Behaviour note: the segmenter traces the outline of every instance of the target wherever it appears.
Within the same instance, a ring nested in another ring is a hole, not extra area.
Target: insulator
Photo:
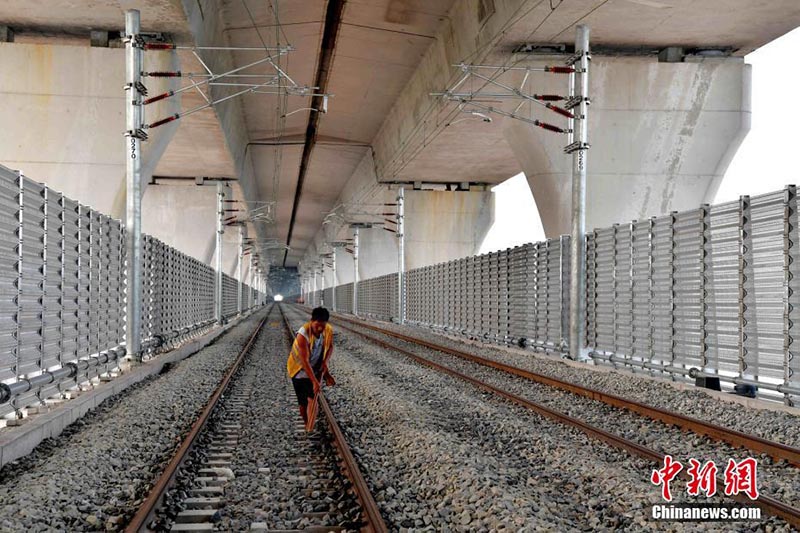
[[[142,72],[142,75],[146,77],[182,77],[182,71],[176,71],[172,72],[168,71],[156,71],[154,72]]]
[[[180,118],[180,114],[175,114],[173,115],[168,117],[160,120],[148,125],[148,128],[152,129],[157,127],[168,123],[178,119]]]
[[[163,93],[147,99],[143,100],[142,105],[148,105],[155,102],[165,99],[174,95],[174,91],[169,91],[164,93]]]
[[[176,49],[177,45],[170,43],[144,43],[144,50],[169,50]]]
[[[549,109],[563,116],[570,118],[575,118],[575,115],[571,112],[567,110],[557,106],[548,103],[546,106]]]
[[[563,129],[557,126],[547,123],[539,121],[536,121],[535,125],[544,129],[558,133],[568,133]]]
[[[561,66],[545,66],[544,68],[545,72],[557,73],[568,74],[575,72],[575,68],[571,67]]]

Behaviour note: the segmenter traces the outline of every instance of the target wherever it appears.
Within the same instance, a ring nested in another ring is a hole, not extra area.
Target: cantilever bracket
[[[564,148],[564,154],[571,154],[578,151],[584,151],[590,148],[590,143],[583,143],[579,141],[575,141]]]

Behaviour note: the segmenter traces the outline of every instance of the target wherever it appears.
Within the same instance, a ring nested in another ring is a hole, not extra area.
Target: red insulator
[[[181,77],[182,75],[181,71],[172,72],[164,71],[157,71],[155,72],[144,72],[143,75],[149,77]]]
[[[574,67],[558,66],[545,66],[544,68],[545,72],[558,73],[567,74],[576,72],[575,71]]]
[[[566,133],[566,131],[560,127],[543,122],[537,120],[535,125],[536,125],[546,130],[552,131],[558,133]]]
[[[162,119],[153,123],[148,126],[149,129],[155,128],[173,121],[176,120],[180,118],[180,114],[176,114],[163,119]]]
[[[394,233],[396,233],[396,230],[384,227],[383,229],[385,229],[387,231]]]
[[[565,98],[559,95],[541,94],[543,95],[535,94],[534,93],[533,97],[538,100],[545,101],[561,101],[565,99]]]
[[[570,118],[575,118],[575,115],[569,111],[560,107],[547,103],[546,106],[549,109],[563,116]]]
[[[171,43],[147,43],[143,46],[145,50],[165,50],[176,49],[176,45]]]
[[[167,98],[172,96],[175,94],[174,91],[168,91],[170,92],[163,93],[159,95],[143,100],[143,105],[147,105]]]

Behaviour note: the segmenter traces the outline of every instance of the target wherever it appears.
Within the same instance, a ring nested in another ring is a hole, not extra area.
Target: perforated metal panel
[[[687,378],[690,369],[732,380],[745,380],[775,391],[778,386],[797,388],[800,363],[795,355],[794,340],[799,307],[797,247],[799,236],[796,188],[790,187],[782,191],[743,200],[595,230],[586,236],[586,343],[592,357],[652,373]],[[409,323],[454,332],[501,343],[515,343],[563,353],[567,346],[569,310],[569,237],[562,238],[420,268],[406,272],[406,317]],[[396,278],[384,276],[359,282],[359,313],[387,320],[395,318]],[[337,287],[337,308],[348,313],[353,285]],[[784,391],[787,402],[793,394]]]
[[[342,285],[336,287],[336,302],[337,312],[352,313],[353,283],[350,283]]]
[[[0,165],[0,381],[10,383],[56,369],[75,360],[89,358],[123,344],[125,331],[125,234],[120,223]],[[148,236],[143,238],[142,338],[146,339],[171,332],[193,330],[199,324],[208,322],[214,315],[214,271],[208,266]],[[37,388],[14,398],[12,403],[0,404],[0,416],[37,402],[71,383],[55,383],[43,388]],[[229,316],[237,312],[238,282],[225,275],[224,284],[224,311]],[[71,385],[112,369],[116,362],[81,371]],[[264,297],[249,286],[242,286],[250,306]]]
[[[398,284],[397,274],[390,274],[359,282],[358,298],[359,300],[358,304],[359,314],[373,317],[385,320],[389,320],[398,314],[397,292]]]
[[[45,188],[45,225],[43,254],[45,262],[42,304],[42,368],[48,368],[60,366],[62,355],[62,341],[61,312],[63,253],[62,242],[62,207],[61,194]]]
[[[17,378],[17,353],[17,302],[18,228],[19,202],[18,198],[19,188],[18,175],[0,166],[0,380],[6,381]]]
[[[331,288],[326,288],[323,292],[323,302],[326,307],[326,308],[331,309],[333,299],[332,301],[333,289]]]
[[[18,268],[20,273],[18,285],[17,334],[18,347],[17,358],[17,376],[26,376],[37,373],[41,370],[42,354],[42,324],[41,324],[44,271],[43,247],[44,239],[44,186],[21,177],[20,182],[20,206],[24,205],[20,211],[20,239]]]
[[[78,338],[79,332],[78,323],[79,285],[78,281],[79,275],[79,254],[80,250],[79,243],[79,208],[78,203],[68,198],[62,197],[63,213],[64,249],[63,254],[64,260],[63,277],[62,324],[63,330],[62,361],[70,361],[78,358]]]
[[[238,311],[237,307],[238,303],[237,297],[238,283],[234,278],[223,273],[223,315],[227,317],[235,315]]]

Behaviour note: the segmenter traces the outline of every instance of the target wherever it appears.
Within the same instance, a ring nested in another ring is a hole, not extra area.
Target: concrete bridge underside
[[[462,118],[454,104],[429,96],[450,86],[460,75],[454,64],[524,65],[563,61],[563,57],[513,53],[523,43],[572,44],[576,23],[592,28],[592,62],[588,228],[694,207],[711,198],[750,125],[750,70],[742,56],[800,25],[800,6],[792,0],[780,0],[757,6],[745,0],[576,1],[554,4],[536,1],[310,0],[304,2],[227,0],[96,0],[83,7],[66,0],[39,2],[8,0],[0,8],[0,61],[13,75],[0,76],[0,161],[99,210],[121,218],[124,205],[124,61],[118,38],[127,8],[141,9],[144,31],[157,32],[178,44],[239,47],[291,44],[295,50],[275,62],[300,85],[318,86],[331,96],[326,114],[304,108],[320,108],[321,98],[250,93],[154,131],[145,147],[147,185],[144,195],[144,230],[210,264],[214,256],[214,181],[198,177],[230,179],[233,199],[240,200],[248,234],[260,240],[260,255],[279,265],[309,264],[351,233],[347,218],[378,216],[377,204],[394,202],[397,185],[408,187],[406,266],[411,268],[475,253],[494,217],[490,186],[525,171],[549,237],[567,232],[569,216],[569,158],[562,153],[563,139],[515,120],[493,115],[492,123]],[[376,229],[362,231],[362,277],[378,275],[396,270],[396,240],[390,232]],[[203,64],[188,51],[148,53],[146,69],[203,73]],[[217,73],[263,58],[263,51],[198,51],[200,60]],[[148,120],[202,105],[204,95],[191,91],[147,108]],[[538,74],[529,81],[542,93],[565,91],[564,80]],[[275,202],[272,219],[250,220],[244,212],[264,203]],[[338,248],[339,282],[347,282],[348,257]],[[230,95],[235,88],[218,84],[205,93],[211,99]],[[156,82],[146,80],[152,95],[177,86],[179,82]],[[226,250],[235,251],[238,232],[226,233]],[[235,274],[235,254],[225,252],[225,269]],[[327,215],[335,209],[346,216],[323,225]],[[520,82],[513,72],[502,75],[506,83]],[[531,118],[552,119],[533,108]],[[264,64],[247,72],[268,73]]]

